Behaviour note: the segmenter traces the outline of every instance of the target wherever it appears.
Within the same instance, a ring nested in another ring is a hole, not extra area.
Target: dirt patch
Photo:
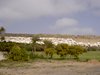
[[[0,52],[0,60],[4,60],[6,58],[3,56],[3,52]]]
[[[90,60],[87,62],[94,64],[100,63],[98,60],[94,59]]]
[[[0,68],[0,75],[100,75],[100,63],[97,63],[93,64],[95,63],[83,62],[79,62],[65,61],[49,61],[51,62],[43,61],[36,61],[38,62],[26,63],[30,66],[24,67],[11,67],[13,68],[4,67]]]

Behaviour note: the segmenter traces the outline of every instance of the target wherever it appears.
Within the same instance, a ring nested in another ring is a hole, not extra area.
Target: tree
[[[11,49],[14,45],[16,43],[10,42],[0,42],[0,51],[9,53]]]
[[[79,59],[79,57],[78,56],[83,53],[87,51],[81,46],[77,45],[72,45],[74,46],[70,46],[69,49],[68,54],[74,56],[76,58],[74,59]]]
[[[58,44],[56,47],[57,54],[61,56],[59,57],[64,57],[68,54],[69,46],[66,44]]]
[[[29,56],[27,52],[23,47],[23,49],[16,45],[14,45],[11,49],[8,55],[8,59],[10,59],[14,61],[27,61],[29,58]]]
[[[40,40],[39,37],[39,36],[34,35],[32,38],[32,44],[36,44],[36,42]]]
[[[55,49],[53,48],[46,48],[44,51],[47,56],[51,58],[52,58],[54,53],[55,53]]]
[[[45,54],[51,58],[52,58],[54,53],[55,53],[55,48],[54,44],[50,41],[48,40],[44,40],[44,50]]]
[[[37,44],[36,42],[40,40],[39,37],[39,36],[34,35],[32,38],[32,45],[31,43],[32,48],[32,52],[33,54],[36,50]]]
[[[0,27],[0,34],[4,34],[5,32],[5,28],[4,27]]]
[[[0,39],[1,41],[5,41],[5,28],[4,27],[0,27],[0,35],[1,35]]]
[[[87,49],[87,51],[100,51],[100,46],[88,46]]]
[[[50,41],[48,40],[44,40],[45,49],[46,48],[54,48],[54,44]]]

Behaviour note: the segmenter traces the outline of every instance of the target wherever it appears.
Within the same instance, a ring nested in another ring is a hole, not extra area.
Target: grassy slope
[[[88,52],[83,54],[79,56],[81,60],[82,59],[95,59],[100,60],[100,51],[88,51]]]

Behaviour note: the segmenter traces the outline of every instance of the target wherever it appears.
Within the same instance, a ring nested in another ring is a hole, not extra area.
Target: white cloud
[[[68,14],[79,12],[85,10],[86,8],[82,2],[79,1],[81,0],[11,0],[7,1],[9,0],[3,0],[5,1],[0,1],[2,4],[0,6],[0,18],[3,19],[8,19],[6,20],[14,19],[18,19],[33,18],[37,18],[43,16],[50,16],[48,15],[53,16],[59,16],[63,15]]]
[[[58,20],[57,20],[55,24],[55,28],[62,28],[74,26],[78,25],[78,21],[72,18],[63,18]]]
[[[0,18],[6,20],[4,19],[11,20],[9,19],[13,20],[18,19],[16,20],[21,19],[32,18],[36,18],[44,16],[56,16],[69,15],[79,12],[86,11],[88,9],[93,9],[93,13],[94,12],[98,13],[99,12],[95,10],[97,9],[98,7],[100,11],[100,0],[0,0]]]
[[[87,34],[93,34],[96,32],[92,29],[94,28],[88,27],[84,26],[86,27],[81,27],[81,23],[77,20],[73,18],[61,18],[63,19],[59,19],[57,20],[52,28],[52,32],[53,31],[57,33],[61,33],[65,34],[63,33],[72,34],[84,34],[82,35]]]

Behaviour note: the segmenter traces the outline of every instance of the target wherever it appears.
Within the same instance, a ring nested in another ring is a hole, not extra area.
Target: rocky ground
[[[0,70],[0,75],[100,75],[100,62],[93,61],[87,62],[80,62],[66,61],[48,61],[50,62],[46,61],[35,61],[37,62],[26,63],[26,66],[20,67],[13,67],[15,66],[11,67],[1,67]]]

